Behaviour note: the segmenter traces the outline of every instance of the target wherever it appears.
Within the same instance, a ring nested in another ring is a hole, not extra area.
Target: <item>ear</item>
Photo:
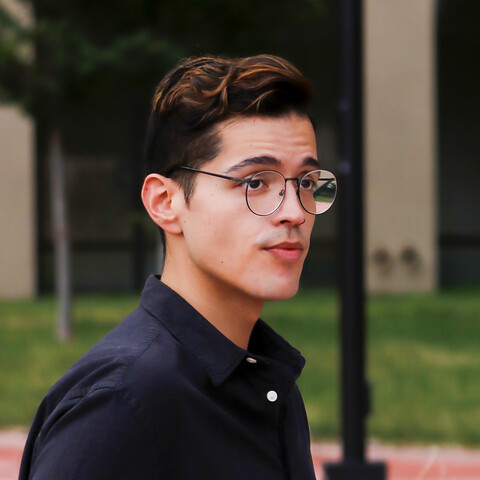
[[[178,217],[176,209],[179,200],[184,204],[183,192],[180,186],[171,179],[158,174],[150,174],[145,178],[142,190],[141,195],[144,206],[153,221],[166,232],[173,234],[178,234],[182,233],[181,224]]]

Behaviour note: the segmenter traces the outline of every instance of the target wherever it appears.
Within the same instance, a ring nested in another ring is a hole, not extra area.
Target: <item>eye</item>
[[[275,171],[263,171],[253,175],[248,181],[248,185],[247,190],[250,195],[255,194],[267,194],[273,192],[280,192],[284,187],[284,177],[279,173]]]
[[[305,190],[313,190],[316,182],[309,178],[303,178],[300,183],[300,188],[304,189]]]
[[[262,189],[262,187],[265,187],[266,185],[262,178],[260,178],[257,176],[249,181],[248,186],[249,190],[254,191],[256,191]]]
[[[273,176],[271,172],[260,172],[255,174],[249,179],[248,184],[248,190],[253,193],[254,192],[259,192],[263,191],[268,190],[277,179],[277,175],[273,174]]]
[[[251,179],[248,183],[248,191],[251,193],[258,193],[263,192],[268,189],[268,185],[263,178],[256,176],[257,177]]]

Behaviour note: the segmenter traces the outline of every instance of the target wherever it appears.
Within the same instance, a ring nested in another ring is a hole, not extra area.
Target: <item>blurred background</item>
[[[338,157],[339,12],[336,0],[259,1],[181,0],[174,2],[147,0],[74,0],[0,0],[0,293],[4,333],[2,362],[14,375],[0,381],[3,397],[26,405],[21,413],[4,404],[0,426],[27,425],[47,386],[98,337],[121,320],[150,273],[157,270],[158,233],[142,209],[139,192],[143,177],[142,147],[153,91],[162,76],[183,57],[205,54],[237,56],[271,53],[290,59],[316,86],[314,113],[321,164],[337,173],[342,167]],[[364,0],[364,59],[365,265],[369,326],[369,372],[377,387],[372,430],[377,438],[395,441],[447,442],[480,445],[480,387],[476,387],[480,363],[478,358],[480,261],[480,144],[477,139],[480,126],[480,2],[473,0]],[[338,213],[336,206],[317,220],[298,302],[286,307],[267,306],[279,329],[300,346],[310,362],[302,385],[315,438],[335,438],[338,434],[338,337],[337,333]],[[60,148],[65,186],[73,290],[78,299],[74,312],[76,339],[67,349],[51,339],[55,275],[52,221],[52,175],[48,159],[55,145]],[[15,379],[27,376],[32,392]],[[288,314],[300,319],[292,327]],[[407,414],[413,403],[420,408]]]
[[[223,2],[215,0],[169,2],[141,1],[107,2],[41,0],[33,2],[2,0],[5,9],[28,25],[36,42],[33,47],[23,35],[5,34],[1,41],[19,42],[26,68],[30,60],[36,67],[2,73],[4,89],[0,90],[1,226],[0,295],[4,297],[31,296],[52,291],[54,277],[47,152],[52,124],[60,130],[63,143],[74,291],[138,291],[155,263],[155,230],[144,214],[138,194],[143,177],[142,144],[155,83],[182,57],[209,53],[235,57],[267,52],[287,57],[316,84],[314,112],[318,125],[318,147],[322,164],[335,170],[338,88],[338,2],[331,0],[304,0],[297,2]],[[465,0],[413,1],[404,2],[365,0],[364,42],[366,241],[365,255],[369,291],[421,291],[480,282],[480,191],[476,183],[480,175],[478,133],[480,98],[479,74],[480,38],[478,34],[479,2]],[[302,280],[309,285],[334,285],[336,281],[336,208],[317,222],[312,251]]]

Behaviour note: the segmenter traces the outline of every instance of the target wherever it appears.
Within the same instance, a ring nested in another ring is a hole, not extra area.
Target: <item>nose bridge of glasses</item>
[[[300,179],[298,178],[293,177],[291,178],[284,178],[285,182],[285,185],[287,185],[287,182],[290,181],[295,184],[296,184],[297,190],[298,188],[300,183]]]
[[[288,187],[287,186],[289,181],[294,182],[293,189],[294,187],[296,195],[291,195],[292,199],[295,197],[297,198],[292,201],[297,202],[297,208],[304,209],[301,201],[299,195],[299,189],[300,179],[296,178],[287,178],[283,176],[280,172],[275,172],[279,174],[275,176],[276,180],[278,179],[278,197],[280,197],[277,205],[274,210],[276,210],[281,207],[281,205],[285,202],[286,192]],[[275,189],[271,192],[275,191]]]
[[[293,177],[291,178],[285,178],[285,191],[287,187],[287,182],[292,182],[297,198],[301,206],[303,207],[303,204],[300,198],[300,179],[298,178]]]
[[[303,203],[302,202],[300,198],[300,179],[295,177],[289,178],[285,178],[284,176],[284,187],[281,193],[282,199],[282,203],[284,202],[286,194],[287,186],[289,181],[292,182],[296,195],[295,194],[296,199],[295,201],[297,202],[300,207],[300,208],[304,209]]]

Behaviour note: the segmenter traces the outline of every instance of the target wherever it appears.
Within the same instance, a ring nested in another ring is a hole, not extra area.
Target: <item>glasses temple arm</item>
[[[174,170],[180,169],[190,171],[197,173],[200,173],[216,177],[225,179],[244,183],[248,183],[251,179],[245,179],[234,177],[227,176],[225,175],[208,172],[190,167],[184,166],[179,166],[172,169],[170,171],[171,174]]]

